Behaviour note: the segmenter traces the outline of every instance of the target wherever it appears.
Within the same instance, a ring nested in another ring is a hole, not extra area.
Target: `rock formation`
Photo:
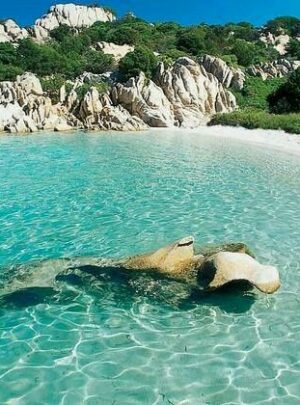
[[[120,105],[113,106],[110,97],[106,94],[99,95],[98,90],[93,86],[84,97],[80,105],[78,116],[85,128],[90,129],[115,130],[122,131],[134,131],[147,129],[148,127],[139,117],[132,115]]]
[[[26,73],[17,78],[16,82],[0,82],[0,131],[5,131],[16,133],[32,132],[43,129],[55,130],[62,131],[60,130],[72,129],[72,127],[78,125],[78,120],[62,106],[53,106],[50,98],[45,96],[40,82],[34,74]]]
[[[257,288],[261,291],[269,294],[274,292],[279,289],[280,285],[279,275],[278,271],[275,267],[263,265],[259,263],[252,257],[244,253],[223,252],[223,251],[207,258],[201,265],[197,274],[197,277],[199,285],[206,289],[213,290],[221,287],[231,282],[238,281],[246,281]]]
[[[233,111],[236,107],[236,103],[235,98],[214,75],[206,71],[203,66],[186,57],[178,59],[171,67],[166,68],[162,62],[158,67],[155,82],[147,79],[143,73],[137,78],[132,78],[125,84],[117,84],[112,90],[112,99],[114,104],[120,104],[127,109],[130,113],[139,117],[147,124],[152,127],[170,127],[174,126],[190,128],[194,128],[205,123],[210,115],[220,112],[228,112]]]
[[[66,130],[72,127],[83,127],[88,129],[131,130],[143,130],[149,127],[176,127],[194,128],[207,122],[210,116],[218,112],[232,112],[236,107],[235,97],[224,86],[215,75],[206,71],[204,67],[188,58],[179,58],[173,65],[167,68],[160,64],[154,81],[147,79],[143,73],[124,84],[116,83],[110,78],[106,79],[112,86],[110,92],[100,95],[97,88],[93,86],[94,82],[103,80],[103,75],[83,75],[74,82],[69,82],[72,88],[67,91],[64,85],[60,90],[60,103],[53,105],[51,99],[45,96],[40,82],[34,74],[26,73],[18,77],[16,82],[0,82],[0,101],[2,113],[0,124],[0,129],[12,132],[26,132],[44,129]],[[86,93],[82,100],[78,98],[77,91],[84,84],[91,83],[91,87]]]
[[[100,7],[88,6],[84,6],[72,4],[60,4],[51,7],[48,13],[36,21],[32,31],[33,35],[38,41],[42,42],[48,39],[50,31],[62,25],[66,25],[75,28],[89,27],[98,21],[102,22],[113,21],[115,18],[112,13]]]
[[[300,65],[300,61],[290,61],[286,59],[280,59],[273,62],[264,63],[255,65],[251,65],[247,70],[247,73],[252,76],[256,76],[261,78],[264,80],[272,78],[278,78],[283,77],[287,75],[297,69]]]
[[[276,36],[269,32],[268,33],[264,33],[259,37],[260,41],[261,41],[267,45],[270,45],[274,47],[277,51],[282,56],[286,54],[286,49],[288,45],[291,37],[283,32],[280,35]]]
[[[204,55],[200,61],[201,65],[204,67],[206,71],[212,74],[217,77],[220,82],[227,88],[232,88],[236,90],[240,90],[243,88],[245,80],[245,73],[240,69],[238,69],[228,66],[228,64],[221,59],[210,55]]]
[[[232,112],[237,106],[235,98],[231,92],[224,88],[223,84],[213,74],[206,71],[204,67],[187,57],[180,57],[170,68],[165,68],[164,64],[160,64],[157,75],[156,82],[162,89],[166,97],[172,106],[172,111],[175,118],[174,125],[181,127],[187,127],[191,128],[196,127],[206,122],[209,116],[218,113]]]
[[[145,75],[142,72],[139,77],[130,79],[126,84],[119,83],[114,86],[111,93],[114,105],[121,105],[131,114],[137,116],[148,125],[154,127],[172,127],[174,124],[174,116],[171,104],[165,95],[162,89],[152,81],[146,79]]]
[[[280,287],[279,271],[274,267],[258,263],[255,259],[244,252],[250,250],[242,243],[222,245],[213,255],[204,256],[195,253],[194,238],[189,236],[172,243],[153,252],[142,254],[121,260],[102,259],[93,257],[55,260],[45,261],[40,263],[27,266],[25,278],[24,268],[19,277],[17,270],[12,273],[16,276],[7,283],[1,291],[1,295],[9,294],[19,290],[34,287],[49,287],[59,290],[63,285],[61,281],[66,282],[69,276],[75,276],[84,280],[86,276],[86,267],[90,268],[87,273],[91,273],[91,265],[93,269],[92,274],[97,279],[97,275],[101,276],[102,272],[109,271],[104,280],[112,274],[126,274],[126,279],[130,281],[130,276],[134,277],[142,273],[153,277],[178,281],[194,289],[204,290],[206,292],[220,288],[232,282],[241,281],[247,282],[261,291],[268,294],[273,293]]]
[[[29,35],[28,31],[25,29],[18,26],[15,21],[9,19],[0,23],[0,43],[7,42],[13,42],[13,43],[28,37]]]
[[[105,54],[109,54],[113,56],[116,61],[118,62],[125,56],[130,52],[134,51],[134,46],[126,45],[127,44],[122,45],[118,45],[114,43],[101,41],[103,42],[98,42],[95,47],[96,50],[100,50],[104,52]]]

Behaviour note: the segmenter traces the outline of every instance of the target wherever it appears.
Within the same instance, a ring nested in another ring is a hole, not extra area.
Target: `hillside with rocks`
[[[108,130],[142,130],[152,127],[173,127],[194,128],[207,123],[215,114],[227,114],[249,105],[249,100],[254,87],[261,90],[265,99],[259,102],[263,105],[269,94],[282,84],[277,79],[284,80],[300,66],[300,21],[293,18],[277,18],[260,29],[246,23],[217,26],[202,25],[190,27],[183,27],[175,23],[161,23],[151,24],[130,14],[118,19],[110,9],[94,5],[88,6],[67,4],[54,6],[31,27],[24,29],[11,19],[0,22],[0,131],[15,133],[33,132],[39,130],[55,130],[60,131],[80,128]],[[260,82],[252,85],[254,78]]]

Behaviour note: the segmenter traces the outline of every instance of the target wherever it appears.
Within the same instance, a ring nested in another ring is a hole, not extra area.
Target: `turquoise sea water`
[[[0,282],[4,285],[14,266],[40,260],[65,257],[92,256],[117,258],[157,248],[191,233],[199,245],[210,242],[243,241],[249,244],[261,262],[276,265],[280,271],[283,286],[276,295],[268,296],[255,292],[242,292],[231,290],[206,296],[188,296],[178,282],[154,281],[150,289],[148,280],[142,280],[133,288],[128,288],[122,280],[90,283],[72,288],[54,296],[44,291],[0,305],[0,404],[121,404],[300,404],[300,158],[245,143],[178,131],[157,131],[142,134],[46,134],[21,137],[0,136]]]

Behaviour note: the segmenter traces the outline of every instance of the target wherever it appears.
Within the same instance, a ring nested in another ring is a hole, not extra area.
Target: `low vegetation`
[[[206,53],[223,58],[230,64],[246,67],[254,63],[271,61],[277,59],[280,54],[271,46],[265,45],[259,38],[261,34],[260,30],[248,23],[244,23],[220,25],[208,25],[203,23],[198,25],[188,27],[172,22],[158,23],[152,24],[128,14],[122,18],[111,22],[97,22],[93,26],[79,30],[63,25],[51,31],[51,40],[45,44],[38,44],[29,39],[22,40],[16,48],[10,44],[0,44],[0,64],[1,80],[10,80],[21,71],[29,70],[41,77],[56,73],[62,74],[68,79],[72,79],[87,70],[98,73],[115,68],[111,57],[100,51],[95,51],[96,44],[101,41],[113,42],[120,45],[127,44],[137,47],[140,51],[131,57],[138,60],[139,69],[144,67],[143,59],[149,59],[149,52],[154,53],[149,62],[151,66],[161,60],[170,63],[179,56],[185,55],[197,58]],[[266,25],[276,33],[278,24],[282,23],[287,31],[293,34],[294,41],[300,31],[298,24],[300,20],[285,18],[271,21]],[[127,58],[124,62],[122,67],[124,77],[128,77],[133,65]],[[299,51],[297,42],[292,42],[290,49],[291,56],[298,55]],[[152,75],[152,67],[146,70],[148,75]],[[125,71],[128,66],[128,72]]]
[[[244,86],[242,90],[234,92],[237,99],[238,104],[241,109],[268,110],[268,97],[284,83],[286,82],[286,78],[280,78],[268,79],[264,81],[259,77],[247,77]]]
[[[293,17],[280,17],[268,22],[262,30],[248,23],[217,25],[200,24],[188,27],[172,22],[151,24],[130,14],[112,22],[98,22],[90,27],[79,30],[63,25],[53,30],[49,41],[41,45],[29,38],[21,40],[17,46],[7,43],[0,43],[0,80],[14,80],[16,76],[26,71],[31,71],[40,77],[46,93],[55,101],[59,101],[59,87],[86,71],[96,74],[100,74],[117,68],[113,57],[98,50],[97,43],[101,41],[112,42],[119,45],[127,44],[135,47],[134,51],[127,54],[119,63],[120,80],[127,80],[143,71],[149,79],[153,77],[159,60],[168,65],[181,56],[189,56],[196,60],[206,53],[222,58],[228,65],[245,69],[251,64],[274,61],[280,56],[273,46],[267,45],[260,40],[263,31],[278,35],[286,32],[291,37],[286,57],[292,59],[300,58],[300,43],[297,38],[300,34],[300,19]],[[241,125],[250,128],[280,128],[290,132],[300,132],[300,119],[296,113],[300,112],[300,70],[283,79],[272,79],[264,81],[260,78],[247,77],[243,90],[234,92],[240,107],[240,111],[225,115],[217,115],[210,124]],[[94,84],[101,93],[107,91],[107,84],[100,81]],[[78,97],[83,97],[90,84],[78,88]]]
[[[269,106],[271,112],[279,114],[288,113],[300,112],[300,67],[295,72],[291,73],[287,81],[281,85],[281,86],[268,96],[268,100]]]
[[[237,127],[239,126],[244,127],[250,129],[258,129],[256,128],[266,129],[283,130],[290,133],[300,134],[300,114],[287,114],[277,115],[273,114],[263,111],[252,111],[239,111],[227,114],[223,114],[217,115],[210,121],[209,125],[218,125],[233,126]]]

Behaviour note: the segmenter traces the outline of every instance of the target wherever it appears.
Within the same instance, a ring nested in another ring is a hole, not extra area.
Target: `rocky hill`
[[[135,17],[130,14],[118,20],[111,11],[103,7],[68,4],[54,6],[29,29],[19,27],[12,19],[0,22],[0,97],[0,131],[17,132],[30,132],[43,129],[60,131],[75,128],[114,130],[141,130],[150,127],[177,127],[194,128],[207,122],[215,114],[232,112],[238,108],[238,101],[249,87],[249,78],[253,76],[265,81],[287,76],[299,66],[300,52],[300,24],[293,20],[281,19],[279,23],[270,22],[264,27],[258,29],[246,23],[217,26],[200,25],[196,27],[183,27],[174,23],[151,24]]]

